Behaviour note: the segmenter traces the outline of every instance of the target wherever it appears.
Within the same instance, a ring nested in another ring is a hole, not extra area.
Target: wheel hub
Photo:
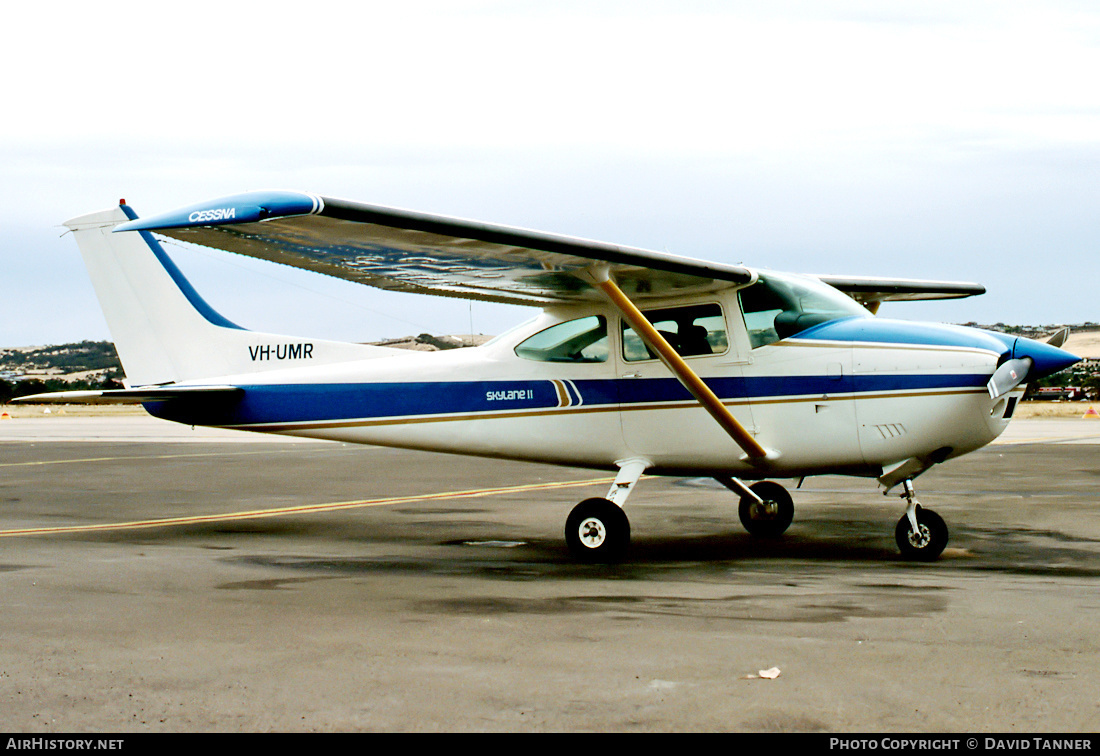
[[[776,502],[772,500],[766,500],[762,503],[754,503],[750,509],[753,520],[770,520],[776,517],[778,510],[778,506]]]
[[[578,528],[580,542],[588,548],[598,548],[606,541],[607,535],[606,528],[601,520],[594,517],[590,517],[583,520],[580,524]]]
[[[931,533],[927,525],[919,524],[917,531],[910,530],[908,536],[908,541],[913,547],[918,549],[927,547],[931,540]]]

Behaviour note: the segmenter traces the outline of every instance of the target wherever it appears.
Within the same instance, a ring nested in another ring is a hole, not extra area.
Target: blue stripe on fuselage
[[[901,391],[956,389],[967,389],[985,386],[989,379],[988,374],[877,374],[873,375],[846,375],[834,378],[823,376],[777,376],[709,378],[704,380],[722,401],[761,401],[778,398],[835,395],[854,395]],[[691,394],[674,378],[640,380],[636,379],[618,381],[619,401],[624,405],[691,400]]]
[[[194,425],[252,425],[396,419],[424,416],[462,416],[501,412],[524,412],[559,409],[559,396],[551,380],[504,380],[500,381],[394,383],[351,383],[295,385],[245,385],[243,396],[224,402],[184,399],[146,404],[147,411],[158,417]],[[707,378],[706,382],[723,401],[734,402],[830,395],[855,395],[885,392],[983,388],[988,380],[988,374],[879,374],[836,377],[808,376]],[[642,379],[573,380],[586,408],[623,406],[692,401],[690,393],[674,378]]]

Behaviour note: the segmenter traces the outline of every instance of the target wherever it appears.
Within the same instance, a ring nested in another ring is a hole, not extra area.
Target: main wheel
[[[943,519],[933,511],[924,509],[918,505],[916,511],[918,530],[914,532],[908,517],[904,516],[899,520],[895,532],[896,541],[903,557],[914,560],[925,561],[933,561],[938,558],[948,543],[948,529]]]
[[[741,496],[739,507],[739,517],[746,530],[754,536],[767,537],[777,537],[783,534],[793,521],[793,499],[783,486],[769,481],[760,481],[749,487],[763,500],[762,504],[747,496]]]
[[[583,501],[572,510],[566,521],[565,534],[566,543],[574,556],[586,562],[608,562],[617,560],[625,551],[629,543],[630,535],[629,521],[623,509],[607,499],[592,498]]]

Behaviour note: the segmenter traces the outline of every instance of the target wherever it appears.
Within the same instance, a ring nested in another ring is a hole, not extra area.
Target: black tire
[[[919,535],[914,535],[908,516],[902,516],[895,529],[896,541],[903,558],[919,561],[934,561],[940,556],[948,542],[949,535],[947,526],[943,519],[933,511],[924,509],[918,505],[916,515],[919,528]]]
[[[573,556],[585,562],[612,562],[621,558],[629,544],[630,536],[629,521],[623,509],[607,499],[593,498],[582,501],[572,510],[566,521],[565,540]]]
[[[793,499],[783,486],[769,481],[762,481],[749,486],[765,503],[764,507],[748,496],[741,496],[739,507],[739,517],[746,530],[754,536],[772,538],[781,536],[791,524],[794,510]]]

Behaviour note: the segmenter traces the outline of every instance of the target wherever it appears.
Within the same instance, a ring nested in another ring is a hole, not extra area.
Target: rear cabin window
[[[544,362],[594,363],[607,361],[609,353],[606,320],[603,316],[588,316],[554,325],[531,336],[515,347],[514,351],[519,357],[530,360]]]
[[[682,357],[689,357],[725,353],[728,348],[728,336],[721,307],[716,303],[646,311],[642,313]],[[622,326],[623,356],[626,361],[636,361],[656,359],[656,355],[652,353],[638,334],[624,321]]]

